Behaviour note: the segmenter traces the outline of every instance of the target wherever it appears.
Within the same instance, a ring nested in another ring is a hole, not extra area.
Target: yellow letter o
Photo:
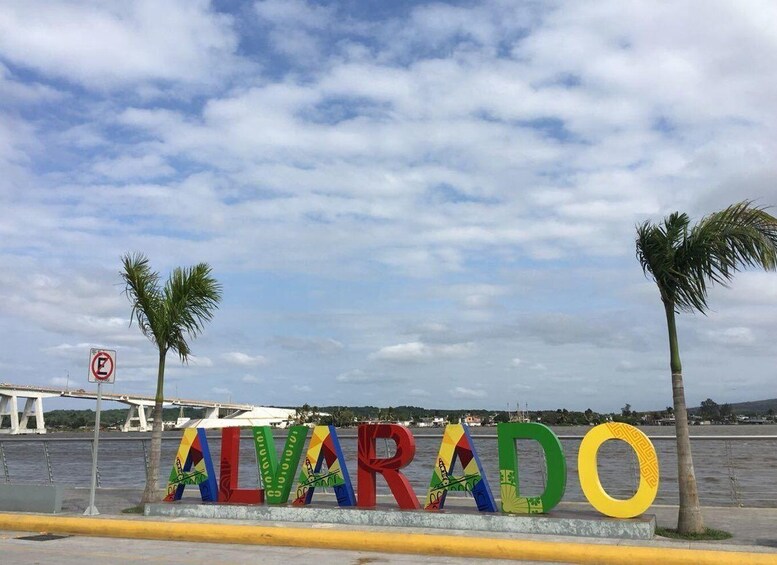
[[[623,423],[610,422],[596,426],[586,434],[581,443],[578,455],[578,470],[580,483],[583,493],[594,508],[605,515],[618,518],[630,518],[641,515],[651,506],[657,494],[659,481],[659,469],[657,456],[653,445],[644,433],[633,426]],[[629,444],[634,450],[638,458],[640,475],[638,490],[631,499],[623,500],[615,499],[608,495],[603,488],[599,479],[597,463],[598,450],[604,442],[611,439],[620,439]]]

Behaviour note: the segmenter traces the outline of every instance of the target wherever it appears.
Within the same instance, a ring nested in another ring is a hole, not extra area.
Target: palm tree
[[[777,265],[777,219],[762,209],[745,200],[704,217],[692,228],[687,215],[676,212],[665,218],[661,224],[654,224],[649,221],[637,226],[636,253],[645,274],[650,274],[658,287],[667,320],[677,448],[679,498],[678,532],[683,533],[700,533],[704,531],[692,459],[675,317],[679,311],[706,313],[708,287],[715,283],[725,286],[739,269],[745,267],[757,267],[773,271]]]
[[[182,362],[186,363],[191,352],[187,339],[195,337],[202,332],[206,322],[211,320],[221,298],[221,286],[211,275],[211,268],[206,262],[190,267],[174,269],[163,287],[159,286],[160,274],[151,270],[147,257],[141,253],[127,254],[122,257],[123,270],[120,274],[125,284],[125,292],[132,306],[130,322],[135,319],[142,333],[157,346],[159,355],[151,447],[145,488],[141,503],[157,501],[160,497],[158,481],[163,425],[164,376],[166,355],[171,350],[177,354]]]

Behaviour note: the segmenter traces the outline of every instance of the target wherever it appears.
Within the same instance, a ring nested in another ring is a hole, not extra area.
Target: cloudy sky
[[[171,396],[283,405],[356,404],[502,408],[528,403],[529,408],[660,409],[671,403],[665,323],[655,285],[644,277],[634,255],[634,224],[682,209],[695,218],[743,199],[777,205],[777,5],[768,1],[630,2],[435,2],[343,0],[38,2],[4,1],[0,14],[0,381],[63,386],[85,387],[89,346],[118,350],[117,392],[153,393],[156,371],[156,350],[129,321],[130,309],[118,275],[121,253],[142,250],[164,277],[173,266],[208,261],[225,289],[222,308],[192,349],[195,355],[187,367],[170,358],[165,391]],[[689,405],[710,397],[720,402],[777,397],[777,274],[746,271],[729,288],[712,291],[710,316],[683,315],[679,325]]]

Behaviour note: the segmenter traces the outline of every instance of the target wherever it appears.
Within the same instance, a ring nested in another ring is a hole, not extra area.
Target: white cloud
[[[510,361],[510,366],[514,368],[518,367],[522,364],[522,360],[520,358],[516,357]]]
[[[656,365],[666,371],[666,328],[655,285],[644,279],[633,257],[633,225],[680,209],[697,217],[739,199],[777,204],[777,82],[764,53],[774,52],[776,7],[761,3],[744,10],[720,1],[699,20],[698,9],[649,3],[507,3],[387,5],[368,18],[331,3],[269,1],[239,8],[202,1],[159,3],[16,2],[0,13],[0,132],[0,261],[0,366],[21,381],[35,383],[66,371],[83,376],[84,343],[119,349],[119,387],[151,395],[156,367],[155,347],[129,321],[130,308],[118,278],[118,256],[128,250],[146,250],[164,277],[172,266],[208,261],[224,285],[225,301],[195,345],[199,356],[216,361],[236,394],[282,405],[294,401],[293,385],[258,388],[241,379],[269,362],[249,344],[271,346],[278,380],[305,384],[336,402],[397,402],[411,386],[431,391],[476,377],[484,392],[502,387],[516,352],[523,352],[520,369],[549,377],[531,395],[537,407],[619,408],[623,394],[663,408],[672,391],[653,384]],[[739,272],[730,289],[713,288],[709,317],[679,317],[685,367],[724,402],[768,394],[775,356],[777,289],[773,273]],[[170,358],[170,375],[180,386],[212,378],[206,367],[182,367]],[[571,392],[569,374],[587,382]],[[729,345],[723,359],[709,343]],[[331,391],[331,384],[369,383]]]
[[[362,370],[358,369],[354,369],[338,374],[335,378],[336,382],[362,384],[376,381],[376,376],[371,374],[366,373]]]
[[[254,4],[255,11],[261,18],[279,26],[310,28],[323,28],[333,23],[334,14],[330,8],[299,0],[260,0]]]
[[[205,1],[173,1],[162,4],[147,0],[123,4],[83,2],[79,1],[66,3],[45,1],[35,6],[24,3],[7,4],[0,17],[0,54],[17,65],[30,68],[43,73],[75,81],[96,89],[112,88],[147,80],[197,82],[212,82],[238,63],[231,57],[238,45],[230,16],[212,12]]]
[[[508,289],[502,286],[487,284],[480,284],[476,285],[461,285],[451,288],[450,292],[457,297],[464,307],[472,309],[483,309],[490,308],[496,305],[496,300],[500,297],[508,294]]]
[[[371,359],[405,362],[411,362],[426,361],[431,358],[431,351],[425,344],[418,342],[407,343],[384,347],[371,355]]]
[[[708,340],[715,343],[727,345],[749,345],[754,343],[756,338],[752,330],[747,327],[733,327],[720,330],[709,330],[704,333]]]
[[[167,163],[163,158],[157,155],[143,155],[138,157],[126,156],[97,161],[92,167],[92,171],[96,174],[111,179],[119,180],[144,179],[162,177],[170,177],[176,172],[174,168]]]
[[[0,94],[7,105],[14,103],[26,105],[42,102],[57,100],[63,98],[63,94],[53,88],[37,83],[31,83],[27,84],[21,81],[11,73],[7,66],[0,62]]]
[[[475,346],[472,342],[451,344],[427,344],[420,342],[410,342],[390,346],[386,346],[370,355],[370,359],[402,363],[419,363],[428,362],[437,359],[458,359],[468,357],[474,354]]]
[[[322,354],[329,355],[337,353],[344,349],[344,345],[340,342],[331,338],[305,338],[289,336],[276,336],[269,342],[272,344],[288,350],[297,351],[307,351]]]
[[[116,279],[100,268],[95,268],[91,277],[63,269],[55,274],[40,267],[30,271],[28,262],[9,258],[7,271],[0,275],[0,297],[6,297],[0,309],[8,315],[24,319],[28,323],[37,324],[51,332],[75,335],[85,339],[77,346],[81,348],[86,340],[98,341],[113,350],[117,344],[134,344],[147,340],[135,327],[129,327],[129,307],[126,299],[117,292],[114,286]]]
[[[107,348],[106,345],[83,343],[73,344],[64,343],[44,349],[46,352],[58,356],[67,356],[78,355],[86,359],[90,349],[93,348]]]
[[[295,385],[292,387],[294,391],[306,393],[312,392],[312,388],[310,386],[306,385]]]
[[[750,271],[739,273],[728,288],[723,289],[718,288],[713,291],[715,303],[734,304],[739,307],[756,304],[767,307],[777,305],[777,278],[770,272]]]
[[[444,333],[449,331],[449,327],[445,324],[437,322],[426,322],[418,325],[418,331],[426,333],[431,333],[435,334],[440,333]]]
[[[234,365],[248,367],[258,367],[266,365],[268,362],[267,358],[261,355],[254,355],[254,356],[241,352],[233,351],[221,355],[221,358],[225,360],[228,363]]]
[[[188,364],[197,367],[205,367],[203,368],[213,367],[214,363],[210,358],[203,356],[195,356],[193,355],[188,357]]]
[[[482,398],[486,397],[487,393],[483,390],[479,389],[474,389],[457,386],[450,393],[452,397],[459,398]]]
[[[337,383],[357,385],[370,385],[370,390],[376,390],[385,386],[387,390],[393,389],[397,383],[403,383],[407,380],[407,376],[403,374],[396,375],[373,371],[367,371],[360,369],[353,369],[340,373],[334,378]]]

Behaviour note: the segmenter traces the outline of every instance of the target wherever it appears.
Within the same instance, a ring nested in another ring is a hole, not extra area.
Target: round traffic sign
[[[104,382],[110,380],[114,371],[114,363],[112,357],[106,351],[99,351],[93,356],[90,367],[93,377],[98,381]]]

